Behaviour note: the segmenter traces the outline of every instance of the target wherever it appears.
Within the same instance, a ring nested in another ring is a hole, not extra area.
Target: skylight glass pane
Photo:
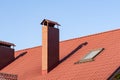
[[[91,51],[87,54],[80,60],[77,62],[74,63],[76,64],[86,62],[90,61],[94,61],[93,60],[98,54],[104,50],[104,48],[98,48],[100,49],[93,50]]]
[[[85,59],[89,59],[94,57],[102,50],[93,50],[95,51],[91,51],[88,55],[83,58]]]

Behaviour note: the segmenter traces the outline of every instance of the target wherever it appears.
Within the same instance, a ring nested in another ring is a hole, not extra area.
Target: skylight
[[[81,63],[91,61],[93,61],[96,56],[105,49],[103,48],[98,48],[100,49],[96,49],[91,51],[80,60],[74,64]]]

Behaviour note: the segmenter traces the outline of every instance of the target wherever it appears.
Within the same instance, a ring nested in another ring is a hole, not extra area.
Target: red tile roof
[[[1,72],[3,72],[13,74],[18,74],[19,79],[17,80],[107,80],[120,65],[120,29],[116,29],[118,30],[114,30],[96,34],[78,38],[68,40],[60,42],[60,60],[61,60],[65,57],[67,58],[60,62],[61,63],[46,75],[41,75],[41,46],[33,47],[35,48],[30,48],[22,50],[16,51],[15,55],[17,56],[26,51],[27,51],[27,53],[23,55],[22,55],[9,65],[0,71]],[[97,56],[96,56],[94,61],[90,62],[83,63],[79,64],[73,64],[79,60],[91,50],[96,49],[98,48],[104,48],[105,50]],[[83,42],[87,42],[88,44],[79,48],[78,48]],[[68,55],[70,56],[66,57]],[[70,55],[68,54],[72,54]]]

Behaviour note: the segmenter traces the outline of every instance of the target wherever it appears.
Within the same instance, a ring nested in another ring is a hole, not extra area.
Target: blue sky
[[[41,45],[41,38],[42,40],[41,33],[41,27],[40,23],[44,18],[56,21],[60,24],[61,24],[60,29],[60,39],[61,41],[73,38],[75,38],[87,35],[93,34],[110,30],[119,29],[120,27],[120,0],[0,0],[0,40],[11,42],[16,44],[16,48],[14,49],[18,50],[26,48],[28,48],[36,46]]]

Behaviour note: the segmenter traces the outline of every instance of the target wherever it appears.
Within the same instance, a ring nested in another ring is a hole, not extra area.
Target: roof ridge
[[[61,42],[59,43],[64,42],[77,39],[82,38],[94,36],[102,34],[108,33],[116,31],[119,31],[120,29],[114,29],[116,30],[112,30],[101,32],[97,33],[84,36],[75,38],[70,39],[66,40],[60,41]],[[40,45],[41,46],[36,46],[28,48],[15,51],[15,52],[19,52],[20,51],[32,49],[37,48],[42,46]]]
[[[120,30],[120,29],[113,29],[115,30],[111,30],[100,32],[97,33],[84,36],[75,38],[73,38],[66,40],[61,41],[59,42],[64,42],[77,39],[82,38],[94,36],[107,33],[118,31]]]
[[[36,46],[28,48],[22,49],[16,51],[14,52],[19,52],[20,51],[32,49],[37,48],[42,46],[40,45],[41,46]]]

